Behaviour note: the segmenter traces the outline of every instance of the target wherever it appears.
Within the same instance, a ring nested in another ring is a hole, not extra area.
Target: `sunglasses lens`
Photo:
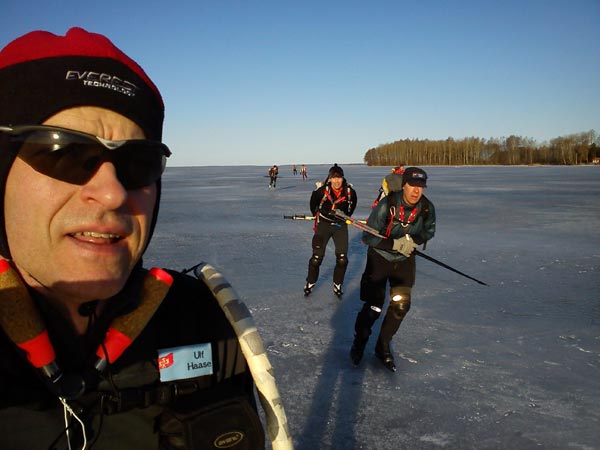
[[[81,185],[89,181],[104,161],[109,161],[114,164],[119,181],[128,190],[137,189],[147,186],[158,180],[164,170],[166,163],[166,157],[169,152],[166,146],[158,142],[142,140],[127,141],[113,150],[109,150],[93,137],[88,137],[82,134],[46,129],[36,129],[23,132],[17,135],[13,135],[13,143],[19,145],[18,156],[38,172],[56,179],[69,183]]]
[[[23,133],[20,137],[22,143],[19,149],[18,156],[38,172],[53,178],[73,184],[82,184],[89,180],[98,168],[102,160],[103,150],[99,144],[90,140],[85,142],[83,137],[64,133],[40,130]]]
[[[126,189],[132,190],[141,188],[150,185],[158,180],[163,172],[166,164],[166,156],[162,145],[145,141],[139,141],[126,144],[119,148],[112,157],[112,161],[116,168],[118,178]]]

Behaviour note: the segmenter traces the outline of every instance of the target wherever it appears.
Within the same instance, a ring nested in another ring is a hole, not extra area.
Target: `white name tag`
[[[188,346],[176,347],[158,350],[158,365],[160,376],[162,382],[191,378],[213,374],[212,348],[210,343],[201,343]]]

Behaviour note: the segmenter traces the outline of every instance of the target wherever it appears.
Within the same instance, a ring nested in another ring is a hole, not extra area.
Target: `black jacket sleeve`
[[[312,192],[310,200],[310,209],[312,214],[315,216],[317,212],[322,198],[323,198],[325,186],[322,186]]]

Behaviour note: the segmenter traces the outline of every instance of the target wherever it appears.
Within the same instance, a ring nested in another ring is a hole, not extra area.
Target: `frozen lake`
[[[424,167],[429,177],[426,195],[436,205],[437,233],[425,253],[491,285],[487,288],[419,257],[412,306],[393,342],[398,372],[389,373],[373,355],[374,339],[369,343],[360,367],[353,367],[348,356],[355,317],[362,304],[358,296],[359,280],[365,264],[366,249],[357,230],[350,229],[349,265],[342,302],[331,293],[334,259],[332,242],[327,251],[318,284],[309,299],[302,292],[311,251],[312,222],[284,220],[282,215],[309,214],[308,202],[315,181],[323,180],[330,165],[308,165],[308,181],[293,175],[290,166],[281,166],[276,191],[268,190],[267,166],[168,168],[163,178],[163,199],[159,222],[144,264],[184,269],[204,260],[223,272],[252,312],[266,345],[286,411],[296,450],[497,449],[600,449],[600,167]],[[366,218],[383,176],[390,168],[340,164],[359,195],[356,218]]]

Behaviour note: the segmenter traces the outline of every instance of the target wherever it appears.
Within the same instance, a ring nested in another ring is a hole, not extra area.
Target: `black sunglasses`
[[[33,126],[4,127],[0,126],[0,148],[4,151],[8,149],[38,172],[61,181],[81,185],[90,180],[103,162],[110,161],[115,167],[117,177],[126,190],[135,190],[152,184],[160,178],[166,165],[166,158],[172,154],[167,146],[157,141],[140,139],[116,141],[108,140],[85,133],[63,128],[37,125]]]

